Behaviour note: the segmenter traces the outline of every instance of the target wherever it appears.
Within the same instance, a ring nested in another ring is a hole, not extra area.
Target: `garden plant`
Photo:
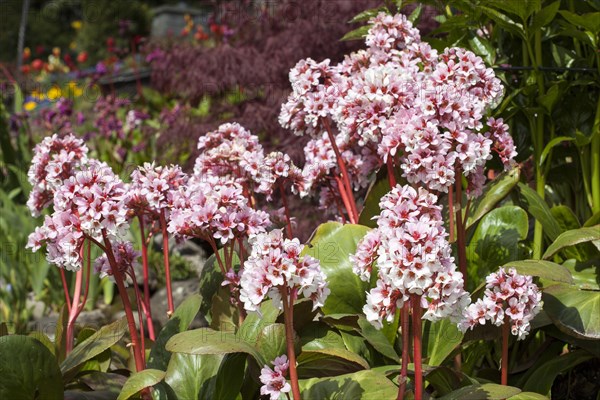
[[[172,76],[159,77],[159,86],[191,86],[178,100],[137,85],[137,102],[121,98],[113,91],[103,94],[91,109],[76,109],[76,100],[63,98],[33,118],[21,109],[0,114],[3,183],[0,233],[17,252],[3,252],[0,280],[0,398],[13,399],[399,399],[600,399],[600,3],[570,1],[433,0],[415,4],[388,1],[351,19],[358,27],[342,37],[349,50],[338,59],[299,58],[288,72],[288,90],[276,110],[278,124],[288,135],[280,149],[268,132],[253,132],[223,112],[216,128],[198,134],[194,149],[163,149],[174,129],[189,129],[217,103],[239,104],[224,91],[210,93]],[[177,302],[174,284],[180,267],[174,249],[186,242],[203,243],[211,255],[201,269],[197,293]],[[27,329],[29,290],[57,306],[59,313],[53,334]],[[214,41],[198,27],[193,46],[217,47],[216,54],[235,54],[236,26],[224,23],[213,28]],[[148,45],[147,60],[162,72],[172,68],[188,45]],[[93,328],[78,323],[83,311],[96,308],[102,301],[123,311],[107,325]],[[166,323],[161,327],[151,303],[153,273],[165,285]],[[425,10],[435,10],[435,29],[425,36],[416,27]],[[312,227],[309,240],[302,240],[307,223],[327,221]],[[300,157],[285,151],[294,146],[303,148]],[[310,217],[293,213],[300,207],[309,208]]]

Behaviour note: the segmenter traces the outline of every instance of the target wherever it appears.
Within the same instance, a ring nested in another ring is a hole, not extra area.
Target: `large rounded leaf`
[[[479,384],[467,386],[454,391],[438,399],[443,400],[455,400],[459,399],[464,400],[501,400],[509,398],[520,393],[520,389],[513,387],[489,383],[484,384]]]
[[[127,381],[118,397],[118,400],[125,400],[131,398],[143,389],[148,387],[152,387],[162,381],[165,375],[164,371],[153,369],[147,369],[132,375]]]
[[[445,319],[436,322],[424,321],[423,328],[423,348],[424,352],[423,356],[428,358],[427,364],[431,366],[436,366],[441,365],[448,356],[453,352],[456,347],[460,345],[464,335],[457,327],[457,325]]]
[[[563,285],[554,285],[545,289],[543,295],[544,309],[548,315],[560,330],[566,333],[585,339],[600,339],[600,292],[594,291],[579,290],[571,286]]]
[[[199,399],[212,398],[211,391],[213,390],[214,380],[213,378],[217,375],[223,356],[219,355],[210,355],[204,354],[200,355],[176,353],[171,358],[165,376],[165,381],[173,391],[177,399]]]
[[[175,335],[166,343],[166,350],[176,353],[197,354],[208,354],[221,355],[235,353],[246,353],[251,355],[255,358],[259,365],[266,365],[266,361],[253,345],[247,342],[243,336],[225,331],[217,331],[207,328],[202,328],[184,332]]]
[[[350,255],[355,253],[357,244],[370,229],[360,225],[345,225],[335,222],[328,222],[319,226],[315,232],[310,243],[310,247],[305,249],[304,253],[312,256],[320,260],[321,267],[327,276],[328,285],[331,291],[322,309],[325,314],[344,313],[361,313],[366,299],[365,293],[368,289],[367,284],[361,280],[352,270],[352,265],[349,259]]]
[[[522,260],[518,261],[513,261],[505,264],[504,268],[515,268],[519,274],[534,276],[558,282],[573,283],[573,278],[568,269],[561,265],[552,262],[540,260]]]
[[[370,400],[393,399],[397,396],[398,388],[382,373],[369,370],[328,378],[315,378],[299,381],[300,387],[303,399],[317,399],[356,400]]]
[[[523,389],[528,391],[535,392],[545,395],[549,395],[554,381],[559,374],[568,370],[585,361],[592,359],[594,356],[582,350],[578,350],[553,359],[545,363],[535,370],[524,385]]]
[[[520,175],[520,168],[515,168],[500,175],[495,179],[487,184],[484,189],[483,194],[473,202],[472,211],[466,222],[466,229],[468,229],[494,208],[504,197],[506,197],[518,182]]]
[[[467,256],[469,263],[469,282],[476,282],[506,263],[518,259],[518,242],[526,238],[528,230],[528,218],[524,210],[516,206],[505,206],[493,210],[484,216],[479,223],[467,248]]]
[[[42,343],[31,337],[16,335],[0,337],[0,399],[21,400],[48,399],[46,400],[64,399],[63,382],[60,370],[55,357]]]

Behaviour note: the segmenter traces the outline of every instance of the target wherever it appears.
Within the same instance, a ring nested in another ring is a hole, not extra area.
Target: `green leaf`
[[[580,289],[589,290],[600,290],[600,266],[594,266],[587,263],[578,262],[576,259],[569,259],[564,262],[563,265],[572,275],[573,279],[573,284]]]
[[[518,242],[526,238],[528,230],[528,217],[524,210],[516,206],[504,206],[495,209],[484,216],[479,223],[467,247],[467,258],[469,262],[469,281],[476,282],[500,266],[517,259],[519,253]]]
[[[513,387],[489,383],[481,384],[470,385],[451,392],[451,393],[439,398],[439,400],[454,400],[458,399],[465,400],[500,400],[509,398],[520,393],[520,389]]]
[[[224,278],[214,254],[209,257],[205,263],[201,273],[199,285],[200,289],[200,294],[203,300],[200,308],[200,312],[207,317],[209,323],[210,321],[210,313],[213,297],[221,287]],[[240,261],[236,253],[234,252],[232,263],[233,266],[239,265]],[[224,253],[223,249],[219,249],[219,254],[222,260],[224,260]]]
[[[175,310],[173,314],[167,323],[160,332],[151,350],[146,367],[155,369],[166,370],[172,354],[165,349],[166,342],[174,335],[186,330],[195,318],[200,308],[202,297],[196,293],[186,298]]]
[[[61,308],[56,325],[56,329],[55,334],[54,343],[56,347],[56,351],[54,353],[56,356],[58,361],[61,362],[65,359],[66,355],[66,331],[68,319],[68,311],[67,306],[65,303]]]
[[[575,141],[575,138],[566,136],[560,136],[553,139],[545,146],[540,158],[539,163],[540,166],[543,165],[546,158],[552,149],[557,145],[564,142]]]
[[[549,398],[540,394],[532,392],[522,392],[518,394],[509,398],[509,400],[549,400]]]
[[[123,318],[109,325],[104,326],[91,336],[77,345],[61,364],[60,367],[63,375],[72,376],[82,364],[100,354],[118,342],[124,335],[127,329],[127,320]]]
[[[540,0],[526,0],[514,1],[494,0],[490,0],[486,3],[496,8],[513,14],[513,15],[518,16],[524,23],[530,16],[539,6]]]
[[[523,387],[524,390],[538,393],[549,396],[552,385],[555,379],[560,373],[568,370],[583,362],[592,359],[592,355],[582,350],[576,350],[563,355],[562,355],[547,362],[535,370]]]
[[[369,30],[371,27],[370,23],[369,25],[362,26],[347,33],[339,40],[342,41],[363,40],[366,35],[367,35]]]
[[[513,261],[509,262],[504,265],[505,268],[515,268],[519,274],[535,276],[553,281],[566,283],[570,284],[573,283],[573,278],[569,270],[562,265],[547,261],[539,260],[520,260],[518,261]]]
[[[482,196],[478,197],[472,204],[472,212],[469,216],[466,223],[466,229],[468,229],[472,226],[497,205],[502,199],[506,197],[519,181],[520,177],[520,168],[514,168],[514,169],[504,172],[485,186]]]
[[[257,339],[256,347],[266,361],[271,361],[281,355],[286,353],[286,338],[285,325],[277,323],[265,326],[261,331]]]
[[[364,316],[359,316],[358,322],[360,329],[356,331],[361,334],[373,348],[383,355],[392,360],[399,363],[400,362],[400,358],[388,339],[382,331],[375,328]]]
[[[321,310],[326,314],[345,313],[361,313],[366,299],[365,293],[368,288],[367,283],[361,281],[359,277],[353,273],[349,256],[355,253],[357,244],[364,236],[369,228],[359,225],[343,224],[336,222],[327,222],[318,227],[310,241],[309,248],[305,248],[303,252],[320,260],[321,268],[327,277],[328,285],[331,292]]]
[[[581,15],[578,15],[572,12],[566,10],[562,10],[558,12],[569,22],[574,25],[578,28],[583,28],[591,33],[596,34],[600,32],[600,12],[589,13]]]
[[[213,398],[210,393],[214,388],[214,379],[219,369],[223,355],[193,354],[174,353],[171,358],[164,379],[178,399],[204,399]]]
[[[256,312],[249,312],[239,329],[238,334],[246,341],[252,344],[256,344],[260,334],[264,327],[275,323],[280,312],[281,311],[274,306],[272,301],[264,301],[260,307],[260,313]]]
[[[54,345],[50,339],[43,332],[35,330],[37,331],[30,332],[28,336],[33,338],[41,342],[53,355],[56,350],[55,346]],[[5,335],[0,335],[0,336],[4,336]]]
[[[201,328],[176,334],[167,342],[166,349],[174,353],[201,354],[210,354],[221,355],[233,353],[246,353],[251,355],[255,358],[259,365],[266,365],[266,361],[253,345],[248,343],[243,336],[231,332],[221,331],[217,331],[207,328]]]
[[[381,12],[385,12],[387,10],[386,7],[377,7],[379,8],[374,8],[366,10],[358,14],[351,19],[348,23],[353,23],[366,21],[376,16]]]
[[[247,358],[246,354],[240,353],[238,354],[231,354],[225,355],[220,365],[219,370],[216,376],[215,387],[215,392],[213,396],[209,396],[203,397],[217,400],[228,400],[235,399],[240,392],[244,381],[244,372]]]
[[[586,227],[590,227],[596,225],[600,223],[600,212],[598,212],[593,215],[585,222],[583,226]]]
[[[479,9],[490,18],[496,22],[500,27],[513,34],[525,38],[522,24],[516,22],[508,16],[494,9],[480,5]],[[507,2],[504,4],[511,3],[521,3],[519,2]]]
[[[424,321],[423,328],[423,356],[428,358],[427,364],[431,366],[440,366],[446,359],[462,342],[463,335],[455,324],[446,319],[434,322],[428,321]]]
[[[165,372],[160,370],[152,369],[147,369],[131,375],[124,385],[122,390],[118,397],[118,400],[126,400],[134,396],[144,388],[151,387],[162,381],[165,376]]]
[[[580,243],[600,241],[600,225],[595,226],[570,230],[569,230],[559,235],[556,239],[547,249],[542,258],[546,259],[551,257],[559,251],[566,248]]]
[[[531,26],[531,30],[534,31],[539,29],[550,24],[555,17],[560,7],[560,0],[554,2],[547,6],[543,8],[537,13],[533,17]]]
[[[15,82],[13,85],[14,91],[14,107],[13,109],[15,114],[21,113],[23,108],[24,99],[23,92],[21,88],[18,83]]]
[[[423,8],[423,4],[418,4],[416,8],[413,11],[408,17],[408,19],[411,23],[415,24],[418,19],[420,16]]]
[[[522,183],[518,183],[521,203],[526,211],[534,217],[537,221],[541,223],[545,234],[552,241],[556,239],[561,233],[561,229],[545,201],[532,189],[528,186]]]
[[[303,350],[297,358],[298,366],[298,373],[300,377],[318,377],[335,376],[367,369],[368,365],[363,358],[345,349],[331,348],[318,350]]]
[[[486,64],[491,65],[495,64],[496,51],[493,45],[485,38],[477,35],[473,35],[468,41],[471,48],[473,49],[474,53],[482,57]]]
[[[559,85],[552,85],[545,94],[537,97],[537,101],[543,108],[548,115],[551,115],[554,107],[561,93]]]
[[[591,291],[579,290],[570,286],[560,284],[550,286],[544,289],[543,295],[544,309],[553,322],[561,331],[579,338],[588,339],[600,339],[600,292],[596,291]]]
[[[397,396],[398,389],[383,373],[367,370],[354,373],[326,378],[314,378],[299,381],[302,397],[304,399],[335,400],[371,400],[392,399]]]
[[[372,184],[366,195],[364,205],[359,217],[359,224],[368,227],[374,228],[378,225],[374,219],[372,218],[380,214],[380,210],[379,203],[381,198],[391,190],[391,188],[386,175],[385,177],[381,177]]]
[[[9,335],[0,338],[0,382],[0,399],[27,400],[41,399],[48,400],[63,399],[63,382],[60,370],[55,357],[42,343],[32,337],[17,335]]]

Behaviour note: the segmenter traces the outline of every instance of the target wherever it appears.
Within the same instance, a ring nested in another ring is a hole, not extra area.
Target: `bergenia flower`
[[[363,310],[368,320],[376,327],[381,327],[384,320],[392,321],[396,312],[412,294],[421,297],[420,306],[426,310],[422,318],[434,321],[444,318],[459,319],[463,308],[469,303],[469,298],[463,287],[463,276],[456,269],[441,216],[441,206],[436,205],[437,197],[421,187],[417,190],[409,186],[397,185],[393,190],[382,198],[380,202],[381,213],[377,218],[378,227],[369,233],[359,242],[356,254],[351,257],[354,272],[364,281],[369,281],[374,263],[378,265],[378,278],[376,286],[367,295],[367,302]]]
[[[78,167],[87,163],[88,148],[83,141],[70,134],[62,138],[55,134],[46,138],[34,148],[34,153],[28,175],[28,180],[32,187],[27,204],[33,216],[38,216],[41,211],[52,204],[56,190],[63,184],[63,181],[69,178],[74,174]]]
[[[282,295],[291,296],[292,301],[301,295],[312,300],[314,309],[323,305],[330,291],[327,286],[326,276],[321,270],[319,260],[308,255],[300,256],[304,246],[296,239],[284,239],[282,230],[274,230],[249,238],[252,248],[250,256],[244,265],[240,280],[240,299],[244,304],[245,309],[249,311],[258,311],[261,303],[266,297],[270,297],[277,308],[282,309]]]
[[[29,237],[27,247],[36,252],[44,243],[47,248],[47,258],[49,262],[70,270],[79,270],[82,266],[81,248],[86,237],[103,243],[105,235],[108,240],[120,241],[126,234],[129,229],[127,218],[127,209],[122,200],[126,189],[125,185],[107,164],[94,160],[90,160],[69,178],[65,180],[61,186],[57,187],[54,196],[54,213],[50,216],[46,216],[43,226],[37,228]]]
[[[292,390],[290,384],[287,382],[285,377],[289,367],[289,362],[286,355],[283,355],[276,358],[272,363],[274,367],[272,370],[267,364],[261,370],[260,380],[263,385],[260,390],[260,394],[263,396],[270,396],[270,400],[279,400],[281,393],[288,393]]]
[[[497,327],[509,322],[512,335],[516,335],[518,340],[523,340],[529,333],[531,320],[542,310],[541,292],[530,276],[518,274],[515,269],[511,268],[507,271],[501,267],[498,272],[490,274],[486,279],[486,290],[483,297],[464,310],[464,319],[460,322],[459,327],[463,332],[468,329],[472,329],[477,325],[485,325],[488,320]]]
[[[138,265],[137,261],[141,253],[135,251],[132,242],[116,242],[112,244],[112,250],[118,268],[125,280],[125,287],[129,283],[133,283],[133,276],[131,276],[131,271]],[[114,274],[106,254],[103,254],[97,258],[94,264],[94,269],[97,274],[98,272],[100,279],[109,276],[112,280]]]

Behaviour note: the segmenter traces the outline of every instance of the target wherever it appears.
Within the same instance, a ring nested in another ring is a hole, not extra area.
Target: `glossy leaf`
[[[374,17],[381,12],[385,11],[387,9],[384,7],[379,7],[377,8],[369,9],[362,12],[353,17],[348,23],[352,23],[366,21]]]
[[[124,335],[127,329],[127,320],[123,318],[109,325],[104,326],[91,336],[76,346],[60,365],[63,375],[70,375],[74,373],[80,365],[100,354],[118,342]]]
[[[252,344],[256,344],[257,341],[261,332],[265,327],[275,323],[281,311],[275,307],[272,301],[269,300],[264,302],[260,306],[260,313],[256,312],[251,312],[249,313],[240,327],[237,334],[241,337],[243,337],[245,341]]]
[[[549,400],[549,398],[538,393],[532,392],[522,392],[518,394],[509,398],[509,400]]]
[[[212,398],[210,394],[214,389],[211,384],[218,371],[223,355],[193,354],[175,353],[171,358],[164,379],[178,399],[197,399]]]
[[[270,361],[281,355],[286,353],[286,338],[285,325],[277,323],[278,324],[271,324],[263,327],[257,339],[256,346],[257,349],[261,354],[265,360]]]
[[[563,355],[546,362],[533,372],[523,387],[524,390],[538,393],[549,396],[552,385],[555,379],[559,374],[568,370],[583,362],[592,359],[592,355],[582,350],[577,350]]]
[[[335,376],[363,370],[368,368],[366,361],[359,356],[345,349],[331,348],[318,350],[303,351],[297,356],[298,368],[298,373],[300,378]]]
[[[600,339],[600,292],[596,291],[591,291],[579,290],[571,286],[561,285],[548,286],[543,293],[544,309],[548,315],[560,330],[566,333],[585,339]]]
[[[439,398],[439,400],[454,400],[458,399],[465,400],[501,400],[509,398],[520,393],[520,389],[513,387],[489,383],[484,384],[477,384],[464,387],[459,389]]]
[[[31,337],[18,335],[0,337],[0,399],[21,400],[32,400],[36,399],[55,400],[63,399],[63,381],[57,361],[53,354],[39,341]]]
[[[225,355],[219,367],[214,384],[214,394],[204,397],[216,400],[227,400],[236,399],[236,397],[241,391],[244,381],[244,372],[246,364],[247,355],[242,353],[237,354],[231,354]]]
[[[118,400],[125,400],[134,396],[144,388],[151,387],[162,381],[165,376],[165,372],[160,370],[152,369],[147,369],[140,372],[132,374],[123,387],[121,392],[118,397]]]
[[[371,25],[366,25],[360,27],[345,34],[340,40],[341,41],[362,40],[364,39],[368,32],[371,27]]]
[[[373,228],[377,226],[376,221],[372,218],[380,214],[380,206],[379,208],[380,199],[391,190],[389,182],[386,175],[380,173],[377,180],[370,187],[365,197],[365,201],[359,217],[359,224]]]
[[[539,260],[521,260],[505,263],[504,268],[514,268],[521,274],[535,276],[558,282],[569,283],[573,283],[573,278],[568,269],[561,265],[549,261]]]
[[[544,233],[550,240],[555,240],[560,235],[561,231],[560,227],[551,212],[550,209],[544,200],[532,189],[528,186],[521,183],[518,184],[521,202],[525,210],[530,214],[538,221],[542,224]]]
[[[423,321],[423,357],[428,357],[427,364],[431,366],[437,366],[442,364],[446,359],[462,341],[463,335],[455,324],[446,319],[434,322],[428,321]]]
[[[310,242],[310,248],[305,248],[303,252],[320,260],[322,270],[326,274],[329,288],[331,292],[322,308],[324,314],[343,313],[362,313],[362,309],[365,303],[365,294],[368,288],[367,284],[361,280],[352,270],[352,265],[349,259],[350,255],[355,253],[357,244],[364,236],[369,228],[358,225],[345,225],[335,222],[328,222],[319,226],[315,232]]]
[[[495,179],[487,184],[484,189],[483,194],[474,201],[472,207],[472,211],[466,222],[466,229],[468,229],[472,226],[497,205],[502,199],[506,197],[519,181],[520,177],[520,168],[515,168],[500,175]]]
[[[221,355],[235,353],[246,353],[251,355],[255,358],[259,365],[265,365],[266,361],[255,348],[242,337],[232,332],[217,331],[207,328],[199,328],[201,329],[192,330],[176,334],[167,342],[166,349],[174,353],[201,354],[210,354]]]
[[[576,244],[588,242],[600,241],[600,224],[595,226],[570,230],[562,233],[556,239],[547,249],[543,256],[544,260],[551,257],[559,251],[567,247],[576,245]]]
[[[526,238],[528,230],[528,218],[524,210],[516,206],[504,206],[493,210],[484,216],[479,223],[467,247],[467,258],[469,262],[469,281],[476,282],[500,266],[518,258],[519,251],[518,242]]]
[[[199,294],[194,294],[185,299],[175,310],[173,314],[167,323],[159,333],[153,346],[148,359],[147,367],[156,369],[165,370],[168,366],[171,355],[165,348],[167,341],[174,335],[186,330],[195,318],[200,308],[202,298]]]
[[[357,330],[367,341],[370,344],[380,353],[390,359],[396,362],[400,363],[400,358],[388,339],[381,330],[376,329],[364,316],[359,316],[358,323],[361,330]]]
[[[585,263],[578,262],[573,259],[571,259],[564,262],[563,265],[573,276],[573,284],[579,288],[579,289],[600,291],[600,266],[596,266]]]
[[[543,27],[547,25],[554,20],[560,6],[560,1],[556,1],[541,9],[533,18],[532,23],[530,29],[534,31]]]
[[[368,370],[355,373],[326,378],[313,378],[299,381],[302,397],[304,399],[311,399],[328,400],[332,399],[341,400],[371,400],[392,399],[396,397],[398,389],[386,376],[378,372]]]

